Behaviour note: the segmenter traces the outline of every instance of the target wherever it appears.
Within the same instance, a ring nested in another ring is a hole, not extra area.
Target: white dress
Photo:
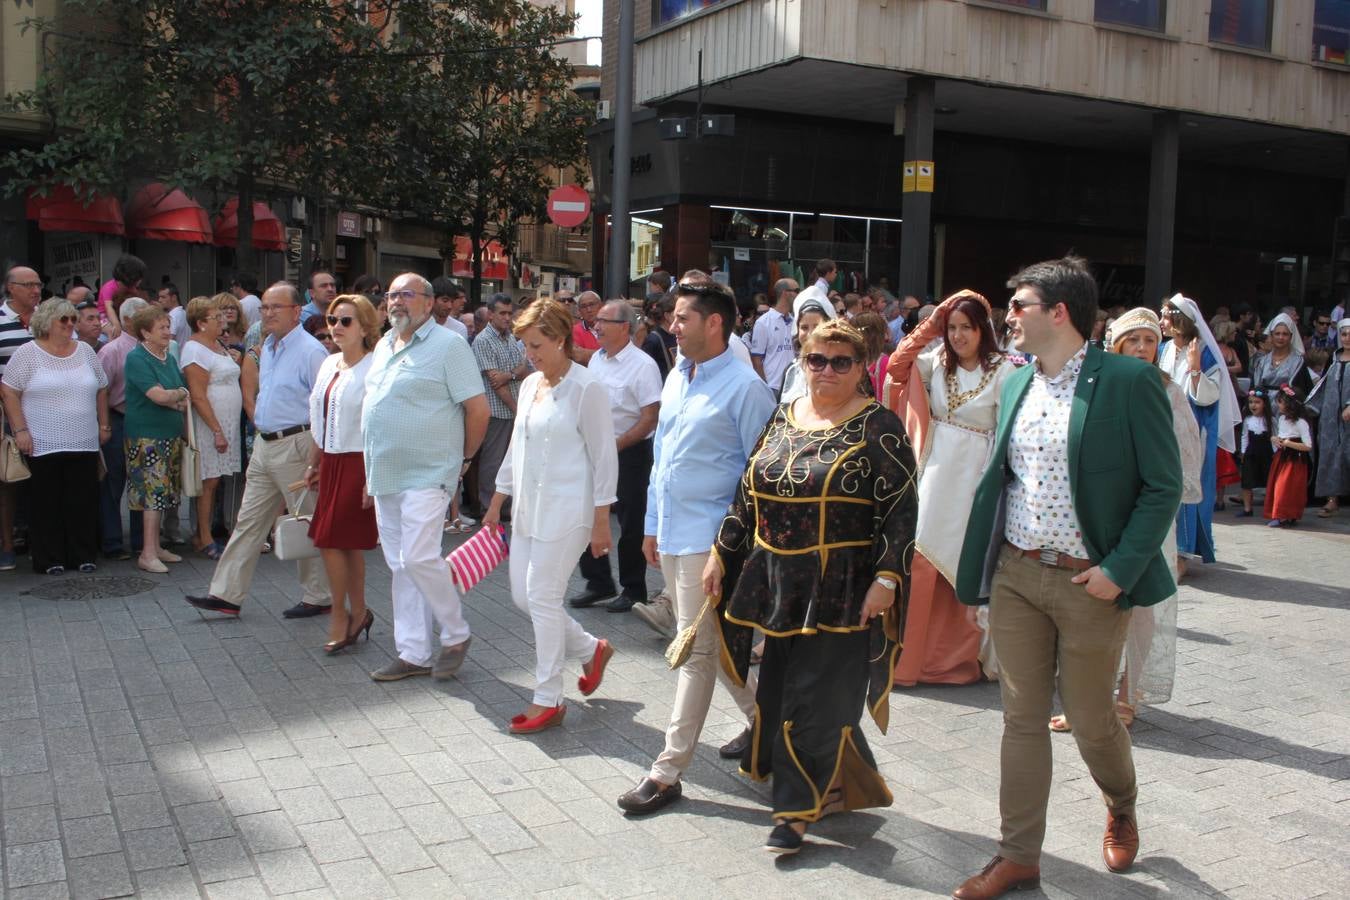
[[[220,428],[224,433],[229,445],[225,453],[216,452],[214,437],[209,427],[194,410],[193,421],[202,474],[206,479],[235,474],[241,471],[241,437],[240,418],[242,407],[242,395],[239,381],[240,369],[230,356],[222,352],[214,352],[196,340],[189,340],[181,348],[181,367],[185,372],[189,365],[196,364],[208,373],[207,397]]]
[[[953,376],[958,404],[949,395],[947,369],[941,364],[942,344],[938,344],[919,355],[915,363],[928,394],[931,419],[926,444],[918,464],[918,516],[915,546],[949,583],[954,584],[968,517],[972,508],[975,491],[991,453],[998,412],[998,401],[1004,380],[1016,369],[1005,357],[994,369],[987,371],[981,366],[970,372],[958,366]]]

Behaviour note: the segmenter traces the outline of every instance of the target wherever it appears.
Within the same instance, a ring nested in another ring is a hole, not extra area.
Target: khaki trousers
[[[720,664],[721,643],[717,623],[713,617],[721,614],[718,608],[701,621],[689,659],[679,670],[676,693],[664,749],[650,768],[649,777],[663,784],[673,784],[690,765],[710,706],[715,684],[720,678],[749,723],[754,720],[756,681],[752,674],[744,686],[738,686],[727,677]],[[692,624],[705,598],[702,588],[702,573],[710,552],[675,556],[662,554],[660,558],[663,576],[672,598],[679,632]]]
[[[313,440],[311,433],[307,431],[272,441],[256,440],[247,471],[247,481],[234,529],[214,571],[209,590],[212,596],[241,605],[248,593],[263,544],[284,503],[292,515],[301,509],[298,505],[303,491],[290,492],[287,488],[304,477]],[[331,603],[329,586],[320,558],[312,558],[298,562],[304,603],[328,607]],[[304,502],[304,511],[313,511],[316,492],[311,492]]]
[[[1114,698],[1119,663],[1131,613],[1112,602],[1098,600],[1070,580],[1078,572],[1045,566],[1003,547],[991,587],[990,622],[993,645],[1001,666],[1000,681],[1004,711],[1004,732],[1002,737],[1000,803],[1002,830],[999,855],[1022,865],[1038,865],[1044,837],[1052,771],[1051,734],[1047,727],[1056,686],[1080,754],[1111,812],[1133,815],[1138,792],[1129,736],[1115,713]]]

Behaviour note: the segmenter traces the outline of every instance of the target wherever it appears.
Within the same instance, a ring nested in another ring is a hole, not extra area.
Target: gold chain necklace
[[[961,407],[982,393],[988,386],[997,372],[999,367],[995,365],[985,369],[978,386],[968,391],[958,392],[959,386],[956,369],[948,369],[945,374],[945,385],[947,397],[948,415],[953,414]]]

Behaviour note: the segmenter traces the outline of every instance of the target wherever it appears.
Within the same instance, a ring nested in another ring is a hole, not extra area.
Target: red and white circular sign
[[[547,213],[550,221],[561,227],[575,227],[585,221],[591,210],[591,201],[588,193],[580,186],[573,184],[559,186],[550,192],[547,203]]]

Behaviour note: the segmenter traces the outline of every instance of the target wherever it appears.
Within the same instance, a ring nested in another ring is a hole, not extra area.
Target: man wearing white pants
[[[437,325],[432,316],[432,285],[419,274],[405,273],[394,280],[386,297],[392,329],[376,346],[368,375],[362,422],[367,490],[374,499],[381,546],[391,573],[397,657],[370,677],[386,682],[429,673],[438,680],[452,677],[464,662],[471,635],[448,566],[441,553],[442,528],[449,501],[467,459],[476,452],[486,430],[489,411],[472,352],[463,337]],[[439,657],[435,655],[435,623],[441,626]]]

